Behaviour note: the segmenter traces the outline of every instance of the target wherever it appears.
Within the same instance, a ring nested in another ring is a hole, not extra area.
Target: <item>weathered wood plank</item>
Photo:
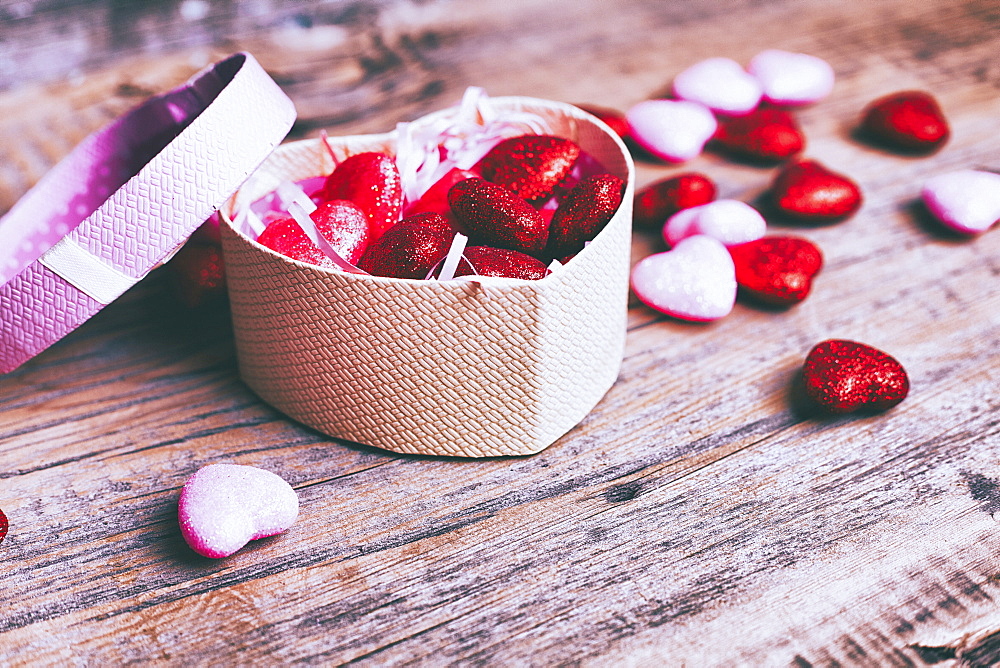
[[[711,3],[573,3],[574,21],[566,20],[567,5],[519,0],[509,3],[359,4],[311,27],[254,27],[226,44],[113,62],[73,86],[29,85],[0,95],[4,164],[0,171],[0,209],[9,204],[80,138],[146,95],[181,81],[201,64],[234,48],[250,48],[294,97],[300,112],[299,134],[378,131],[456,100],[465,86],[622,108],[664,90],[672,74],[699,58],[722,54],[744,60],[766,46],[802,49],[830,59],[840,76],[833,97],[799,113],[813,155],[857,179],[865,189],[866,207],[843,225],[795,231],[819,243],[828,262],[809,301],[782,313],[740,304],[729,318],[704,327],[677,323],[633,303],[625,362],[618,384],[584,422],[548,450],[531,458],[466,461],[400,456],[331,440],[284,419],[238,382],[227,312],[182,310],[168,298],[162,276],[145,281],[61,343],[0,381],[0,502],[12,525],[0,549],[7,586],[0,590],[0,663],[279,662],[704,665],[988,665],[997,647],[998,539],[1000,428],[1000,299],[992,286],[1000,272],[1000,235],[962,241],[941,233],[914,202],[924,177],[965,165],[999,169],[997,39],[1000,16],[988,2],[884,2],[863,6],[810,1]],[[175,523],[179,487],[200,465],[219,461],[253,464],[278,472],[299,490],[302,516],[288,534],[256,543],[225,561],[202,559],[185,548]],[[826,337],[852,337],[893,352],[911,372],[913,394],[889,415],[819,420],[794,399],[794,375],[810,346]],[[953,121],[954,139],[941,153],[922,159],[893,157],[855,142],[851,130],[861,106],[882,93],[909,86],[933,89]],[[640,162],[640,183],[693,167],[713,175],[723,195],[755,202],[774,172],[707,154],[684,168]],[[661,247],[655,235],[635,235],[635,258]]]

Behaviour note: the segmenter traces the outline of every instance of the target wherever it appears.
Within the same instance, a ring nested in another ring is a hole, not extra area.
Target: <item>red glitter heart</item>
[[[353,264],[358,261],[368,244],[369,222],[363,210],[349,200],[333,200],[321,203],[310,215],[318,230],[340,256]],[[292,259],[328,268],[334,268],[338,266],[316,246],[293,218],[285,217],[271,222],[258,238],[258,243]]]
[[[478,164],[478,170],[487,181],[502,186],[530,202],[544,200],[551,196],[562,181],[568,175],[580,154],[580,148],[573,142],[564,138],[546,135],[526,135],[502,140],[487,153]]]
[[[353,202],[368,216],[370,240],[375,240],[400,220],[403,198],[401,177],[393,159],[385,153],[375,152],[366,152],[350,156],[338,165],[328,177],[319,194],[321,200],[348,200]]]
[[[819,248],[806,239],[788,236],[772,236],[729,247],[735,265],[736,279],[742,293],[762,302],[779,306],[790,306],[805,300],[811,288],[812,279],[821,269],[823,261]]]
[[[924,91],[901,91],[875,100],[863,111],[860,126],[862,133],[875,143],[900,151],[926,153],[936,150],[946,142],[950,135],[950,129],[943,112],[934,97]]]
[[[446,256],[455,234],[446,218],[439,214],[427,212],[407,217],[392,227],[375,242],[369,245],[356,266],[376,276],[413,279],[424,279],[436,264]]]
[[[788,158],[802,151],[805,145],[805,138],[793,115],[787,111],[764,106],[742,116],[724,117],[719,118],[719,126],[712,140],[712,146],[730,155],[751,160],[765,162],[777,162]]]
[[[7,534],[9,525],[7,517],[4,512],[0,509],[0,541],[1,543]]]
[[[586,241],[591,241],[613,217],[621,203],[626,183],[616,176],[605,174],[586,178],[572,188],[557,209],[550,222],[546,253],[552,257],[561,257],[574,254],[583,249]]]
[[[186,306],[194,308],[224,297],[226,290],[225,273],[220,246],[213,244],[187,243],[166,265],[175,296]]]
[[[806,396],[829,413],[842,414],[858,411],[877,412],[887,410],[898,404],[907,396],[909,389],[909,380],[904,368],[898,361],[884,352],[864,344],[848,340],[827,340],[816,345],[807,356],[802,371]]]
[[[606,124],[620,137],[624,138],[628,136],[629,132],[629,125],[623,112],[617,110],[599,106],[589,105],[576,105],[581,109],[595,116]]]
[[[533,255],[540,255],[546,246],[548,234],[548,224],[539,212],[523,199],[504,187],[478,178],[470,178],[455,184],[449,191],[449,203],[458,222],[468,231],[471,238],[480,244],[521,251]]]
[[[633,214],[636,228],[659,229],[664,225],[667,219],[681,210],[705,204],[713,201],[716,195],[716,186],[710,178],[698,172],[688,172],[650,184],[639,190],[635,196]]]
[[[790,163],[780,170],[772,183],[770,191],[771,201],[777,211],[801,222],[819,224],[841,220],[855,213],[862,205],[862,194],[859,186],[847,177],[830,170],[815,160],[804,159]]]
[[[473,275],[515,278],[526,280],[537,280],[543,278],[549,273],[546,265],[538,259],[517,251],[484,246],[474,246],[466,248],[463,252],[463,260],[456,271],[455,276]]]

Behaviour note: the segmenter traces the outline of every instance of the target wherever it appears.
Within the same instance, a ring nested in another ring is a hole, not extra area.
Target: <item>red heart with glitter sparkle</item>
[[[355,203],[366,215],[369,221],[369,236],[371,240],[377,239],[388,229],[399,221],[403,202],[402,181],[394,159],[385,153],[377,152],[363,152],[351,156],[340,162],[327,178],[318,196],[323,200],[348,200]]]
[[[369,242],[370,223],[363,210],[351,201],[343,200],[334,200],[321,203],[310,215],[318,231],[336,252],[347,261],[353,263],[358,261]],[[295,220],[290,217],[282,217],[270,223],[257,239],[258,243],[292,259],[327,268],[336,268],[336,264],[331,260],[313,243]]]
[[[687,172],[647,185],[636,193],[633,209],[634,223],[638,228],[661,228],[667,219],[682,210],[705,204],[714,200],[716,195],[716,186],[710,178],[698,172]]]
[[[909,380],[905,370],[899,362],[885,352],[864,344],[848,340],[827,340],[816,345],[807,356],[802,371],[805,393],[812,401],[827,412],[841,414],[858,411],[877,412],[887,410],[898,404],[907,396],[909,389]]]
[[[805,145],[805,138],[793,115],[787,111],[764,106],[742,116],[724,117],[719,118],[719,126],[712,140],[712,146],[734,156],[762,162],[777,162],[788,158],[802,151]]]
[[[820,224],[841,220],[855,213],[862,205],[862,194],[859,186],[847,177],[830,170],[815,160],[805,159],[791,162],[779,171],[772,183],[770,191],[771,203],[779,213],[804,223]]]
[[[860,129],[865,136],[876,143],[899,151],[924,153],[933,151],[943,145],[950,136],[950,128],[941,108],[934,97],[924,91],[901,91],[875,100],[862,113]]]
[[[426,212],[412,215],[402,220],[387,231],[376,241],[369,245],[356,265],[361,269],[377,276],[412,279],[425,279],[430,272],[447,254],[455,234],[446,217],[436,213]]]
[[[504,187],[529,202],[536,202],[544,200],[551,196],[562,181],[570,172],[580,155],[580,148],[572,141],[564,138],[546,135],[526,135],[501,140],[480,161],[474,171],[480,172],[485,180]]]
[[[225,296],[226,291],[225,273],[220,245],[215,244],[204,244],[191,242],[184,245],[180,250],[165,266],[170,278],[174,295],[185,305],[192,309]]]
[[[611,219],[620,206],[625,188],[625,181],[608,173],[587,178],[580,182],[569,191],[550,220],[546,253],[552,257],[561,257],[574,254],[582,250],[587,242],[593,239]]]
[[[539,212],[522,198],[504,187],[479,178],[470,178],[456,184],[450,189],[448,197],[450,205],[458,223],[468,231],[471,240],[478,244],[510,249],[537,256],[545,250],[548,234],[548,223]]]
[[[463,258],[454,276],[478,275],[483,276],[515,278],[525,280],[538,280],[545,277],[549,272],[547,267],[542,261],[523,253],[516,251],[485,246],[474,246],[465,248],[462,254]]]
[[[742,293],[764,303],[781,306],[790,306],[804,300],[810,292],[813,277],[820,271],[823,261],[819,248],[806,239],[788,236],[772,236],[729,247],[735,266],[737,283]]]

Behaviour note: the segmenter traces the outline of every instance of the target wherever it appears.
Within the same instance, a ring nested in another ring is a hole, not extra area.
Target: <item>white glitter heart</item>
[[[710,321],[726,316],[734,306],[737,290],[734,264],[728,250],[718,241],[703,234],[682,239],[673,250],[648,256],[639,262],[633,269],[631,276],[632,290],[641,301],[652,308],[680,319],[695,321]]]
[[[937,175],[926,181],[922,190],[922,198],[928,208],[940,221],[953,230],[967,234],[976,234],[987,230],[1000,219],[1000,174],[974,170],[960,170],[953,172]]]
[[[757,54],[750,62],[747,69],[762,85],[765,99],[777,104],[803,104],[815,102],[827,96],[833,90],[835,75],[832,67],[823,59],[807,54],[774,49],[768,49]]]
[[[663,229],[663,238],[672,247],[685,238],[700,234],[710,236],[728,247],[762,238],[766,230],[766,222],[758,211],[744,202],[731,199],[724,199],[683,210],[668,219]]]
[[[728,58],[715,57],[701,61],[683,71],[674,78],[673,91],[680,99],[698,102],[713,110],[729,114],[744,114],[756,108],[762,97],[761,83],[753,76],[747,72],[735,61]]]
[[[181,493],[178,509],[178,519],[184,539],[192,549],[203,556],[218,558],[232,555],[249,541],[281,533],[293,524],[298,514],[298,500],[295,492],[288,483],[274,473],[254,467],[228,464],[212,464],[199,469],[186,483]]]
[[[716,119],[709,109],[701,104],[693,102],[657,99],[638,103],[625,113],[630,127],[630,136],[642,146],[659,157],[675,162],[682,162],[693,158],[700,154],[705,144],[717,129]]]

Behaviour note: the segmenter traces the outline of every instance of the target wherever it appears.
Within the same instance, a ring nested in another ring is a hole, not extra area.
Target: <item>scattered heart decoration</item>
[[[670,217],[682,210],[705,204],[714,200],[716,196],[716,186],[710,178],[698,172],[688,172],[654,182],[642,188],[636,193],[633,206],[634,226],[641,228],[653,228],[660,229]]]
[[[770,200],[776,211],[799,222],[811,224],[823,224],[842,220],[854,214],[860,207],[863,199],[860,187],[848,177],[831,170],[815,160],[804,159],[790,162],[777,173],[770,187]]]
[[[907,396],[910,385],[906,371],[898,361],[886,353],[868,345],[850,340],[833,339],[820,342],[808,353],[802,369],[805,393],[808,398],[825,411],[834,414],[844,414],[858,411],[875,412],[885,411],[899,404]]]
[[[819,273],[823,263],[821,251],[811,242],[805,239],[789,236],[769,236],[728,248],[734,262],[736,279],[740,292],[760,302],[777,306],[791,306],[804,300],[810,292],[813,278]]]
[[[629,124],[629,137],[653,155],[671,162],[684,162],[700,154],[705,144],[715,134],[717,123],[715,117],[707,107],[698,102],[658,99],[640,102],[629,109],[625,114]]]
[[[631,274],[631,285],[634,293],[645,304],[658,311],[683,320],[704,322],[722,318],[733,309],[737,290],[733,260],[723,244],[711,237],[699,235],[682,239],[672,250],[648,256],[635,265]]]
[[[9,524],[8,519],[4,512],[0,509],[0,542],[1,544],[8,532]]]
[[[196,308],[223,298],[226,293],[225,269],[220,245],[215,243],[186,243],[166,265],[174,294],[181,303],[190,308]]]
[[[299,506],[297,495],[288,483],[274,473],[251,466],[227,464],[213,464],[201,468],[187,480],[181,492],[178,510],[178,518],[182,535],[189,546],[200,555],[213,558],[231,556],[250,541],[279,534],[287,530],[296,521]]]
[[[721,119],[710,146],[735,157],[761,162],[772,163],[781,161],[801,152],[805,146],[805,137],[793,115],[785,110],[768,107],[761,107],[745,115]]]
[[[761,83],[765,100],[780,105],[795,105],[813,103],[827,96],[833,90],[835,75],[833,69],[825,60],[812,55],[775,49],[768,49],[759,53],[750,60],[747,70]]]
[[[758,79],[744,70],[740,64],[729,58],[716,57],[703,60],[689,67],[677,75],[673,82],[673,92],[680,99],[700,103],[712,110],[726,114],[737,115],[747,113],[756,108],[762,98],[762,88]]]
[[[860,128],[862,134],[875,143],[903,152],[928,153],[940,148],[950,137],[950,128],[942,110],[935,98],[928,93],[921,91],[900,91],[875,100],[862,113]]]
[[[766,222],[758,211],[744,202],[731,199],[722,199],[699,206],[682,210],[669,219],[663,229],[664,240],[671,246],[676,246],[682,239],[696,235],[707,235],[719,241],[726,246],[741,244],[763,237],[766,229]]]
[[[975,170],[960,170],[934,176],[925,182],[920,196],[930,212],[947,227],[958,232],[971,235],[981,233],[993,226],[1000,218],[1000,174]]]
[[[583,104],[578,104],[577,107],[593,115],[606,124],[621,138],[627,137],[629,132],[628,123],[624,114],[617,110],[593,105]]]

